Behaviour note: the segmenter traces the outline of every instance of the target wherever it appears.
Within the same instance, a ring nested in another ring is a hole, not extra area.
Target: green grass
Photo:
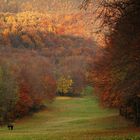
[[[110,140],[108,139],[116,140],[120,140],[128,136],[131,140],[131,134],[135,140],[140,139],[140,137],[138,137],[140,131],[136,128],[132,127],[132,124],[124,120],[123,118],[119,117],[118,113],[116,110],[104,109],[100,107],[99,108],[98,102],[96,98],[67,98],[63,97],[65,98],[57,98],[55,102],[51,105],[49,110],[45,110],[35,114],[33,116],[27,117],[21,120],[16,121],[15,127],[15,131],[8,131],[6,127],[4,127],[0,128],[0,140]]]

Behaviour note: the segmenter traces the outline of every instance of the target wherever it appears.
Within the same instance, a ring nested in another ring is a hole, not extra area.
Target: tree
[[[73,81],[70,77],[66,77],[62,76],[58,79],[57,84],[57,92],[58,92],[63,95],[63,94],[66,95],[70,90],[73,83]]]
[[[103,30],[108,27],[108,32],[109,33],[105,34],[106,40],[106,47],[102,53],[102,57],[97,57],[98,61],[95,62],[93,67],[95,79],[93,80],[95,85],[99,85],[103,88],[100,93],[103,101],[107,106],[119,107],[125,104],[128,106],[132,103],[136,102],[136,100],[139,96],[140,90],[139,84],[140,84],[139,78],[140,80],[140,56],[138,55],[140,52],[140,47],[139,43],[140,37],[139,38],[140,33],[139,22],[140,24],[140,19],[138,18],[140,14],[140,1],[136,0],[128,0],[124,1],[122,0],[118,1],[112,0],[113,1],[105,0],[100,1],[100,2],[97,14],[101,21],[101,25],[103,25],[99,27]],[[83,4],[87,7],[89,1],[91,2],[92,0],[85,0]],[[133,110],[136,110],[136,105],[131,105]],[[102,78],[99,73],[99,71],[102,75]]]
[[[16,80],[10,70],[6,65],[2,65],[1,67],[0,65],[0,119],[1,119],[0,121],[3,122],[7,123],[11,121],[13,121],[14,117],[13,111],[18,99],[18,86]]]

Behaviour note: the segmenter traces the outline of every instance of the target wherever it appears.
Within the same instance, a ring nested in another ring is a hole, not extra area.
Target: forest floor
[[[132,140],[140,140],[140,129],[133,126],[133,124],[127,121],[118,115],[118,112],[115,110],[105,109],[100,107],[96,98],[90,97],[80,98],[58,97],[49,108],[51,109],[41,111],[33,115],[20,120],[16,121],[15,125],[15,129],[12,131],[8,131],[6,127],[0,127],[0,140],[103,140],[119,140],[123,139]]]

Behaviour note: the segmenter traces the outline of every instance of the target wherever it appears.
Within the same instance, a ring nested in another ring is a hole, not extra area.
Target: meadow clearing
[[[135,128],[132,123],[128,122],[118,115],[118,111],[109,109],[101,108],[98,103],[96,97],[73,98],[65,97],[57,97],[54,103],[49,106],[50,109],[46,109],[26,118],[19,120],[15,121],[15,129],[12,131],[8,131],[6,127],[0,128],[0,140],[110,140],[122,140],[120,139],[127,140],[139,140],[140,130],[139,128]]]

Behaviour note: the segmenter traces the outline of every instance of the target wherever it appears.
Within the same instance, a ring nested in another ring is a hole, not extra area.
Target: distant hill
[[[54,12],[58,11],[56,12],[72,12],[79,11],[79,6],[82,1],[83,0],[0,0],[0,11],[3,12],[14,12],[14,13],[26,11],[40,11],[44,12],[45,11]]]
[[[20,13],[1,13],[0,16],[0,46],[18,48],[34,48],[55,47],[86,47],[92,47],[93,45],[92,40],[90,37],[90,32],[86,25],[86,23],[83,19],[83,15],[82,13],[70,14],[51,14],[35,12],[22,12]]]

